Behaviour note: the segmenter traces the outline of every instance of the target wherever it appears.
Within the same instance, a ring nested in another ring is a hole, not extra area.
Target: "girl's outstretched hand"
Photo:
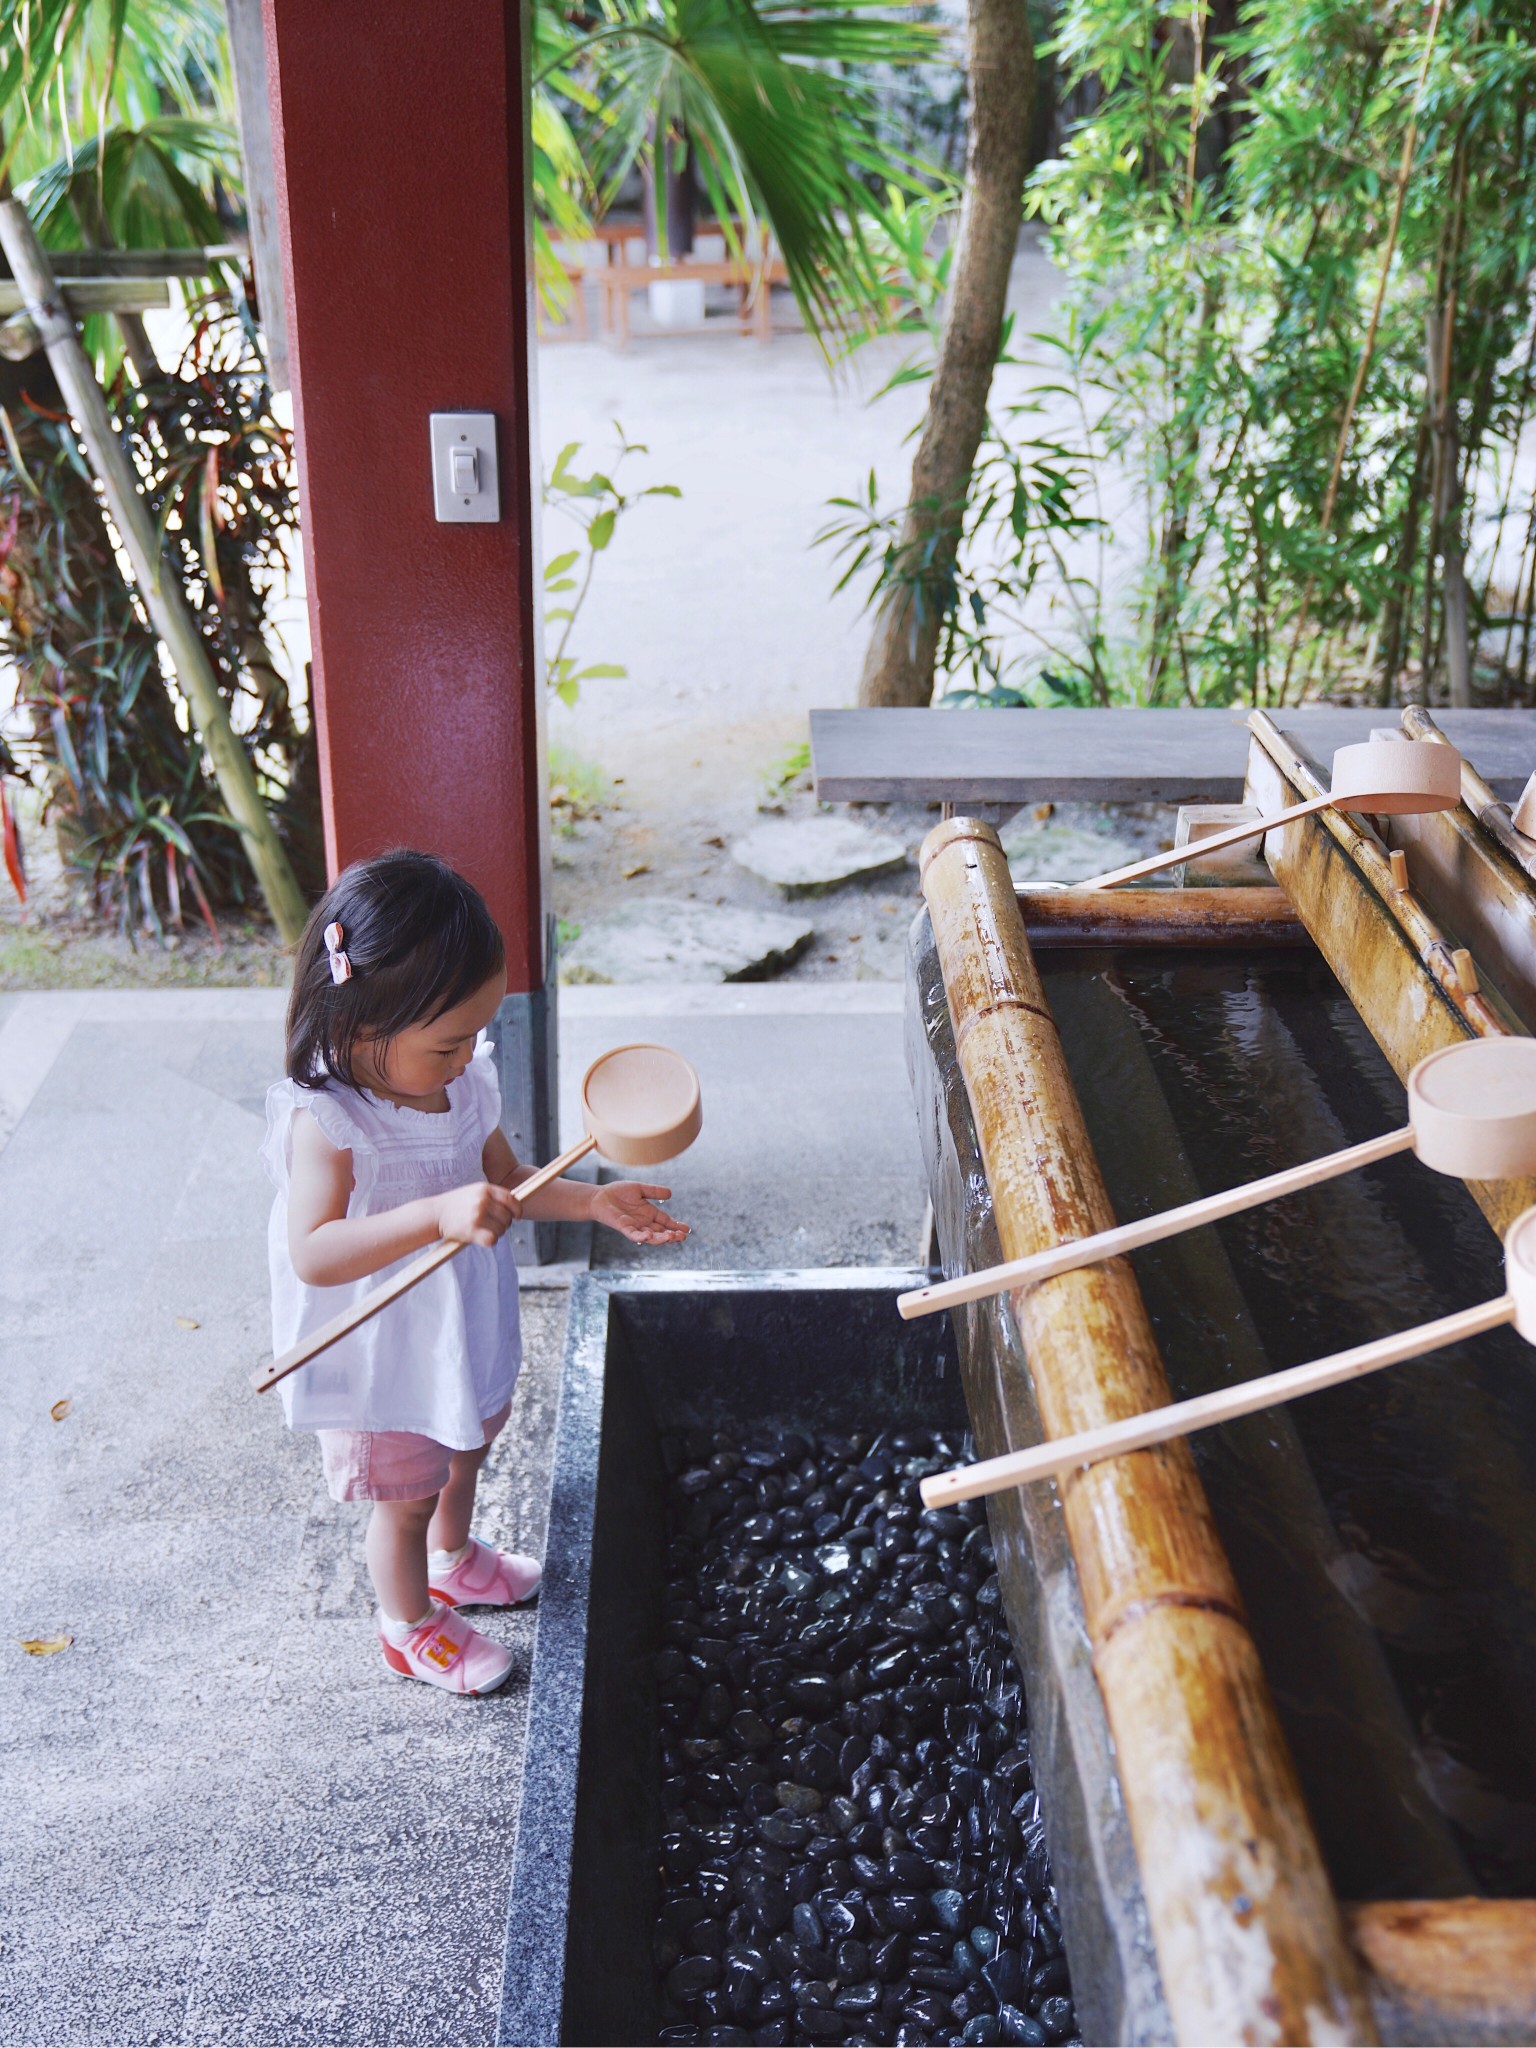
[[[599,1187],[595,1192],[591,1212],[594,1221],[615,1229],[636,1244],[668,1244],[680,1242],[689,1234],[689,1227],[655,1205],[671,1196],[669,1188],[632,1182],[619,1182]]]
[[[439,1237],[492,1248],[521,1212],[514,1192],[494,1182],[468,1183],[438,1198],[436,1215]]]

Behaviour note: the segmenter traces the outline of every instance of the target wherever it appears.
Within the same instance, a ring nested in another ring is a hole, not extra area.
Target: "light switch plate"
[[[439,522],[464,523],[493,523],[500,519],[495,414],[485,412],[430,414],[430,439],[435,516]],[[455,487],[455,467],[462,478],[463,456],[467,453],[473,457],[473,488]]]

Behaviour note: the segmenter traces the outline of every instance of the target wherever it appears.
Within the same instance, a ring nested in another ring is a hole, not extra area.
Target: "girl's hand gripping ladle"
[[[1319,1360],[1048,1443],[922,1480],[920,1491],[925,1506],[934,1509],[1061,1474],[1332,1387],[1510,1323],[1526,1342],[1536,1346],[1536,1210],[1533,1206],[1518,1215],[1505,1238],[1506,1293],[1495,1300]]]
[[[581,1085],[584,1138],[511,1190],[521,1204],[594,1150],[624,1167],[650,1167],[684,1152],[698,1137],[703,1120],[698,1075],[685,1057],[660,1045],[632,1044],[614,1049],[592,1062]],[[466,1247],[451,1238],[433,1246],[398,1274],[252,1376],[252,1386],[261,1393],[307,1363],[448,1262]]]
[[[1411,1071],[1408,1082],[1409,1123],[1397,1131],[1227,1191],[1010,1262],[904,1293],[897,1298],[898,1313],[907,1320],[1065,1273],[1221,1219],[1411,1149],[1423,1163],[1442,1173],[1478,1181],[1536,1174],[1536,1038],[1474,1039],[1430,1054]]]
[[[1189,859],[1197,851],[1200,859],[1328,807],[1376,815],[1420,814],[1454,808],[1460,799],[1461,759],[1455,748],[1439,742],[1384,739],[1348,745],[1335,751],[1330,792],[1200,840],[1196,849],[1186,845],[1090,878],[1074,886],[1091,891],[1115,887]]]

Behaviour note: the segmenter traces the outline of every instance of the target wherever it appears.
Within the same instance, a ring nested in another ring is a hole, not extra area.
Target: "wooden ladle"
[[[650,1167],[680,1154],[696,1140],[703,1121],[698,1073],[682,1055],[656,1044],[629,1044],[602,1054],[587,1070],[581,1087],[584,1138],[518,1185],[513,1192],[522,1203],[594,1150],[624,1167]],[[445,1240],[253,1375],[251,1384],[262,1393],[304,1365],[454,1258],[465,1246],[460,1240]]]
[[[1401,740],[1394,738],[1351,744],[1335,751],[1330,792],[1199,840],[1197,847],[1183,846],[1090,878],[1075,886],[1089,890],[1112,888],[1187,860],[1197,851],[1200,859],[1330,806],[1346,811],[1376,815],[1420,814],[1454,808],[1460,799],[1461,758],[1455,748],[1441,742]]]
[[[925,1507],[942,1507],[1054,1476],[1293,1400],[1510,1323],[1528,1344],[1536,1345],[1536,1206],[1518,1215],[1505,1238],[1506,1293],[1494,1300],[1328,1357],[1031,1448],[923,1479],[920,1490]]]
[[[986,1269],[898,1295],[898,1313],[908,1320],[1053,1277],[1266,1203],[1410,1149],[1433,1170],[1467,1179],[1492,1180],[1536,1173],[1536,1038],[1510,1037],[1472,1040],[1431,1053],[1411,1071],[1408,1082],[1409,1124],[1388,1134],[1173,1209]]]

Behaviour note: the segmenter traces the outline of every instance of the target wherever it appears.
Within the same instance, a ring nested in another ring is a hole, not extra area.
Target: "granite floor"
[[[454,1701],[392,1678],[377,1658],[361,1555],[362,1511],[328,1501],[309,1439],[292,1437],[245,1381],[267,1346],[264,1229],[270,1193],[255,1159],[264,1087],[280,1068],[281,996],[260,990],[0,997],[0,1337],[6,1575],[0,1649],[3,1929],[0,1939],[0,2043],[485,2043],[493,2038],[528,1693],[516,1680],[492,1701]],[[597,1260],[670,1257],[706,1267],[905,1263],[915,1255],[924,1206],[895,987],[562,991],[563,1089],[567,1104],[587,1058],[625,1037],[667,1038],[699,1063],[706,1089],[706,1134],[674,1172],[675,1206],[697,1229],[680,1255],[596,1246]],[[481,1533],[521,1548],[541,1548],[566,1296],[536,1285],[523,1294],[527,1357],[510,1428],[486,1470]],[[519,1614],[490,1622],[527,1670],[536,1618]],[[73,1637],[58,1655],[27,1656],[20,1639]]]

